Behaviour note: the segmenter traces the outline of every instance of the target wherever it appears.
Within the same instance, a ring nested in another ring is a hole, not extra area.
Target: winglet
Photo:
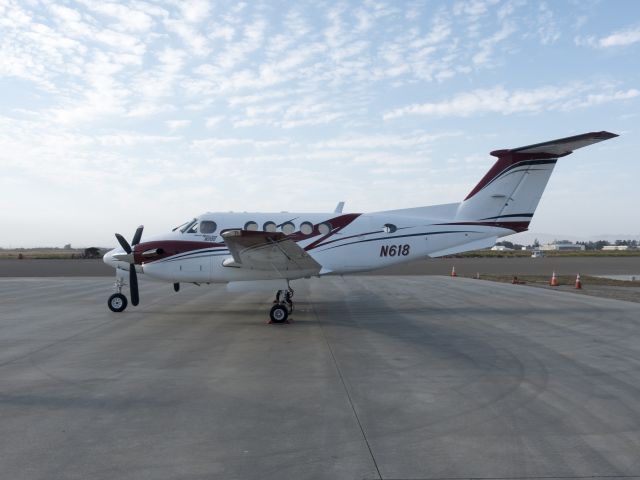
[[[344,201],[340,201],[337,205],[334,211],[334,213],[342,214],[345,203]]]

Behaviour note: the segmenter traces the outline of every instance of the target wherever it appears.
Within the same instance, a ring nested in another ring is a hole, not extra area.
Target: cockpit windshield
[[[190,221],[176,228],[177,229],[179,228],[181,233],[196,233],[197,231],[197,218],[196,220],[195,218]]]
[[[173,233],[174,232],[177,230],[183,231],[182,230],[182,228],[188,225],[193,220],[190,220],[177,226],[172,229]]]

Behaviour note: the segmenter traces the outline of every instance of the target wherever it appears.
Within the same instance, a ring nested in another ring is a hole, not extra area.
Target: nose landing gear
[[[128,304],[126,296],[121,293],[122,287],[124,286],[124,282],[123,278],[118,276],[114,284],[114,289],[117,291],[109,297],[108,302],[108,306],[110,310],[114,312],[119,313],[125,310]]]
[[[294,292],[290,286],[287,290],[278,290],[270,312],[270,323],[287,323],[288,316],[292,313],[294,308],[292,299]]]
[[[121,312],[125,310],[128,304],[127,298],[123,294],[119,293],[114,293],[109,297],[108,302],[108,306],[110,310],[117,313]]]

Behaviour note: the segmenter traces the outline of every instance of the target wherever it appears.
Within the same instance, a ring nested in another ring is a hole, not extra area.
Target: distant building
[[[496,251],[511,251],[514,249],[505,246],[503,245],[496,245],[492,247],[491,250]]]
[[[551,244],[541,245],[539,250],[548,251],[581,251],[585,250],[585,246],[580,244],[568,243],[553,243]]]
[[[621,251],[628,250],[631,248],[627,245],[607,245],[602,247],[603,252],[604,251]]]

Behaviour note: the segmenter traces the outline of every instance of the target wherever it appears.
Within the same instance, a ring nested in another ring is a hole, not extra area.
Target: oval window
[[[281,227],[282,232],[287,235],[292,234],[295,230],[295,225],[291,222],[285,222]]]
[[[258,230],[258,224],[254,221],[249,221],[245,224],[244,229],[245,230],[254,231]]]
[[[304,235],[308,235],[312,234],[314,228],[312,223],[308,222],[303,222],[300,226],[300,230]]]
[[[212,221],[205,220],[200,222],[200,233],[205,234],[211,234],[215,232],[217,228],[216,222]]]
[[[383,227],[383,231],[386,233],[394,233],[397,229],[397,227],[395,225],[391,224],[385,224]]]
[[[267,232],[276,232],[276,226],[275,222],[271,221],[266,221],[263,226],[263,230]]]
[[[318,231],[323,235],[330,233],[331,229],[331,224],[328,222],[323,222],[318,225]]]

